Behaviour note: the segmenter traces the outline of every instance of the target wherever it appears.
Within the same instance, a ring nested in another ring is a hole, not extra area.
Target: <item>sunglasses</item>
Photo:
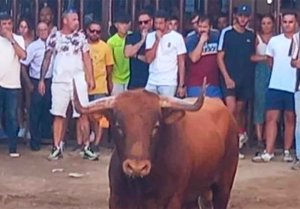
[[[90,33],[94,33],[99,34],[101,33],[101,30],[93,30],[89,29]]]
[[[150,20],[146,20],[144,21],[138,21],[139,25],[146,24],[147,24],[151,21]]]

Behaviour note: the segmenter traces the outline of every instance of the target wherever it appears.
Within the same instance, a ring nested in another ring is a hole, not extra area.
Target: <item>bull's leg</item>
[[[215,209],[227,209],[228,201],[229,203],[230,193],[230,189],[228,188],[222,188],[222,186],[219,186],[219,185],[214,188],[213,196],[214,194],[213,201],[213,205]]]
[[[213,202],[212,204],[213,195],[211,190],[208,191],[202,194],[201,195],[198,200],[198,204],[200,209],[213,209]]]
[[[165,209],[182,209],[183,202],[182,199],[182,195],[175,194],[170,200]]]

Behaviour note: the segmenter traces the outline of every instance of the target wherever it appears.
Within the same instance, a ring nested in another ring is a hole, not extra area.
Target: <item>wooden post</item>
[[[137,7],[136,2],[136,0],[132,0],[131,5],[131,17],[132,15],[131,20],[131,29],[134,30],[135,30],[136,24],[135,17],[136,19],[136,5]]]
[[[281,22],[281,0],[279,0],[275,1],[276,5],[275,6],[275,10],[276,26],[276,32],[279,33],[280,33],[280,29],[281,25],[280,20]]]
[[[155,3],[156,12],[158,9],[159,11],[160,6],[159,5],[160,0],[156,0]]]
[[[185,4],[184,6],[185,1],[184,0],[180,0],[179,5],[180,3],[179,8],[179,29],[182,33],[183,31],[183,22],[184,18]]]
[[[39,0],[35,0],[35,26],[33,27],[36,27],[39,22]]]
[[[12,9],[11,7],[12,11],[13,25],[16,32],[17,28],[17,0],[13,0],[12,5]]]
[[[61,28],[61,24],[62,12],[62,8],[63,4],[62,6],[62,0],[57,0],[57,25],[59,29]]]
[[[232,24],[233,22],[233,0],[229,0],[229,23]]]
[[[80,25],[81,29],[84,29],[84,0],[80,0],[80,6],[79,10],[80,14],[79,13],[80,21]]]
[[[208,4],[209,1],[208,0],[204,0],[204,14],[207,15],[209,11],[208,12],[209,6],[208,7],[209,2]]]
[[[108,35],[108,30],[110,26],[111,22],[111,10],[110,3],[111,5],[111,0],[107,1],[109,0],[102,0],[101,5],[102,3],[102,22],[101,20],[102,24],[101,25],[103,33],[102,34],[103,37],[101,38],[107,39]]]

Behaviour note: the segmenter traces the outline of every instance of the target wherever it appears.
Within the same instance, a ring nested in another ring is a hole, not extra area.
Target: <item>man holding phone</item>
[[[203,16],[198,18],[198,33],[190,36],[186,38],[186,46],[188,54],[188,58],[187,90],[187,97],[198,97],[202,90],[201,88],[203,81],[204,77],[207,77],[207,82],[210,84],[207,88],[206,95],[210,97],[217,97],[221,98],[222,96],[221,90],[219,84],[219,71],[217,63],[217,52],[219,32],[211,30],[211,19],[207,16]]]

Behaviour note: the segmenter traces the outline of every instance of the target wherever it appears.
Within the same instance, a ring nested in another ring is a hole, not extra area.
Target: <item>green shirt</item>
[[[112,79],[113,83],[120,84],[127,84],[129,81],[129,73],[130,75],[129,66],[129,59],[125,57],[124,52],[125,42],[125,38],[121,38],[117,33],[111,37],[107,42],[107,43],[111,48],[113,53],[114,61],[114,65],[112,75]]]

